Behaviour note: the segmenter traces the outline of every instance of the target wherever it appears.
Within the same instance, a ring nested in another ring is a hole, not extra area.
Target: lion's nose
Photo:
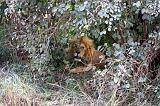
[[[76,53],[79,54],[80,54],[80,50],[77,50]]]

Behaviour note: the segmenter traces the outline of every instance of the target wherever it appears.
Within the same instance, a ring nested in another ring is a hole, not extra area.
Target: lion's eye
[[[84,44],[81,44],[80,47],[80,49],[85,49],[85,48]]]
[[[80,46],[80,49],[84,49],[84,46]]]

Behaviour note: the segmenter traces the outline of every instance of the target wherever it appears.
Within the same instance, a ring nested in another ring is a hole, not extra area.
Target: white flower
[[[137,3],[133,3],[133,6],[140,7],[141,6],[141,2],[139,1],[135,2]]]
[[[117,83],[118,83],[119,79],[120,81],[119,77],[115,76],[114,78],[114,82]]]
[[[108,19],[111,21],[113,21],[113,18]]]
[[[113,0],[116,2],[122,2],[122,0]]]
[[[38,17],[35,15],[34,14],[33,19],[36,19]]]
[[[145,82],[147,80],[145,76],[145,78],[141,77],[138,79],[138,83],[143,82]]]
[[[85,0],[84,5],[87,5],[88,3],[88,1],[86,1]]]
[[[108,30],[109,31],[111,31],[111,27],[109,25]]]
[[[105,12],[107,11],[101,10],[98,12],[98,14],[101,18],[105,17],[109,18],[109,15]]]
[[[16,10],[12,7],[8,7],[10,8],[6,8],[4,11],[5,15],[14,13],[15,11]]]
[[[121,76],[122,74],[120,70],[118,70],[118,76]]]
[[[84,5],[85,6],[80,6],[79,9],[79,11],[84,11],[86,6]]]
[[[107,24],[110,22],[107,20],[104,22]]]
[[[143,8],[141,11],[142,14],[144,14],[146,10]]]
[[[111,26],[109,26],[111,29],[112,22],[109,21],[109,25]]]
[[[113,9],[110,9],[109,11],[110,13],[114,13]]]
[[[108,70],[103,70],[100,74],[101,76],[105,76],[107,71]]]
[[[88,30],[89,29],[89,25],[85,25],[84,28]]]
[[[134,52],[135,54],[135,49],[134,51],[133,49],[129,51],[129,54],[133,55]]]
[[[17,3],[17,0],[6,0],[6,3],[9,4]]]
[[[105,29],[104,31],[100,32],[100,35],[106,34],[106,33]]]
[[[126,84],[122,87],[126,88],[130,88],[130,84],[128,84],[130,83]]]

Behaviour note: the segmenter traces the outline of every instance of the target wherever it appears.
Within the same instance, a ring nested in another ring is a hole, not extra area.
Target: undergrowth
[[[4,0],[0,2],[0,61],[1,65],[0,70],[0,105],[5,106],[160,106],[160,79],[159,81],[160,74],[160,18],[160,0],[135,0],[111,0],[104,0],[100,1],[90,0],[86,1],[82,0],[71,0],[67,1],[63,0]],[[77,74],[70,73],[68,70],[79,65],[69,58],[67,49],[71,46],[68,41],[77,36],[89,36],[95,43],[96,48],[105,46],[104,54],[109,60],[103,69],[96,68],[88,72]]]

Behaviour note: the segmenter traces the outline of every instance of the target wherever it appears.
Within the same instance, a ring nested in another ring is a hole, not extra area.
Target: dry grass
[[[42,93],[38,93],[38,91],[33,87],[29,84],[25,83],[24,81],[20,79],[20,77],[15,74],[10,72],[11,71],[5,70],[5,73],[1,68],[1,74],[3,71],[3,76],[1,76],[0,87],[1,95],[0,100],[2,105],[3,104],[5,106],[40,106],[40,105],[43,101],[41,94]]]
[[[0,106],[113,106],[114,103],[114,106],[119,106],[117,105],[116,104],[116,100],[115,93],[117,92],[113,92],[113,96],[112,97],[107,104],[106,101],[104,101],[100,99],[94,99],[87,94],[88,93],[83,92],[83,90],[79,92],[74,91],[63,87],[55,84],[51,84],[54,86],[56,86],[60,88],[62,90],[57,91],[53,91],[51,90],[47,92],[42,93],[39,89],[31,84],[25,82],[17,75],[8,71],[3,78],[1,75],[0,88],[1,93],[0,102]]]
[[[56,87],[60,89],[58,90],[49,89],[47,90],[39,87],[34,84],[29,83],[22,79],[22,76],[19,76],[10,70],[6,68],[1,68],[0,73],[0,106],[153,106],[147,101],[139,101],[139,99],[138,98],[133,101],[129,101],[128,97],[130,96],[129,92],[127,96],[120,96],[119,91],[118,93],[118,88],[115,87],[114,89],[108,87],[104,85],[100,86],[100,88],[97,88],[96,91],[89,89],[91,93],[94,93],[98,91],[99,95],[97,99],[93,97],[88,93],[87,94],[87,90],[78,84],[78,82],[76,86],[78,86],[80,90],[78,91],[61,86],[56,84],[50,83],[50,86]],[[106,98],[104,100],[104,97],[108,97]]]
[[[76,106],[88,106],[88,103],[89,105],[91,101],[88,96],[84,93],[78,93],[76,92],[63,87],[56,84],[51,85],[54,86],[56,86],[60,88],[62,90],[56,91],[51,90],[49,91],[44,91],[46,90],[40,91],[39,89],[36,85],[35,87],[36,84],[33,84],[25,82],[21,77],[14,73],[12,71],[5,68],[1,68],[0,73],[0,106]]]

